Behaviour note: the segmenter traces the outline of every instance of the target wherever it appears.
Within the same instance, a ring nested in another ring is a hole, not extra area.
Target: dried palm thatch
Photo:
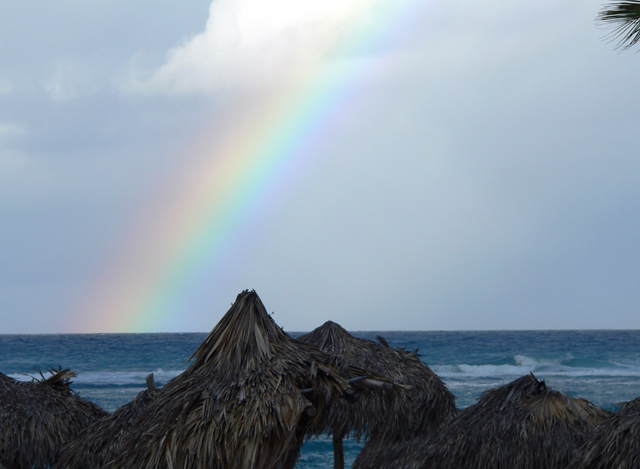
[[[160,389],[154,402],[142,413],[125,439],[120,455],[106,466],[110,468],[221,468],[236,469],[259,468],[264,469],[293,468],[308,427],[325,418],[329,406],[343,394],[353,392],[346,375],[332,366],[330,356],[313,346],[295,341],[277,326],[254,291],[244,291],[193,355],[194,361],[187,370]],[[303,393],[309,387],[311,392]]]
[[[418,469],[417,463],[413,461],[414,457],[413,452],[416,446],[424,445],[427,440],[431,438],[434,434],[424,434],[418,437],[414,437],[397,439],[374,439],[367,441],[359,453],[351,469]]]
[[[57,461],[61,448],[76,437],[82,430],[107,413],[98,406],[81,398],[70,389],[70,379],[76,375],[69,370],[52,370],[50,377],[46,378],[41,374],[42,380],[35,379],[31,382],[20,382],[0,373],[0,464],[10,468],[43,468],[51,466]]]
[[[408,385],[402,392],[382,393],[369,390],[360,393],[356,402],[337,401],[330,410],[327,426],[316,430],[320,433],[328,431],[341,438],[350,433],[358,439],[362,437],[386,440],[404,439],[417,434],[429,433],[440,426],[443,422],[456,415],[455,398],[436,374],[425,364],[421,361],[417,353],[390,347],[383,338],[378,337],[379,343],[373,341],[355,337],[335,322],[329,321],[309,333],[298,338],[299,341],[313,344],[335,356],[343,364],[343,368],[353,374],[351,368],[365,369],[392,382]]]
[[[111,414],[96,421],[82,433],[79,437],[63,448],[56,469],[75,469],[98,468],[115,458],[119,452],[125,435],[132,425],[134,421],[156,397],[156,389],[153,380],[153,373],[147,379],[147,389],[141,392],[129,403],[121,407]]]
[[[355,337],[335,322],[330,321],[298,339],[313,344],[334,355],[344,368],[352,374],[351,367],[364,368],[389,381],[407,385],[401,392],[384,393],[364,391],[353,404],[339,401],[332,407],[327,427],[313,430],[317,433],[324,432],[332,433],[334,442],[335,467],[342,467],[342,439],[349,434],[358,439],[364,437],[368,440],[354,463],[353,468],[384,468],[383,456],[393,464],[393,450],[399,442],[418,434],[430,434],[444,422],[456,415],[455,398],[435,373],[421,361],[417,353],[390,347],[382,337],[378,337],[378,342]]]
[[[551,389],[543,382],[530,373],[506,385],[485,392],[477,403],[463,410],[459,417],[445,424],[438,435],[423,446],[416,444],[408,467],[452,469],[488,467],[495,468],[546,469],[566,468],[574,452],[591,434],[596,426],[604,421],[610,413],[583,399],[576,399]]]
[[[578,469],[582,468],[599,469],[628,469],[640,467],[640,397],[626,403],[614,414],[596,428],[592,435],[575,453],[572,462],[567,469]]]

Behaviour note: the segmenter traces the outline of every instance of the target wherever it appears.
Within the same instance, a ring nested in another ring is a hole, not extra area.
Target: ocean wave
[[[131,386],[144,388],[146,385],[146,377],[152,372],[157,385],[164,385],[170,380],[179,375],[184,370],[167,370],[157,369],[154,371],[96,371],[78,372],[77,376],[72,379],[72,387],[77,386],[86,387],[91,386],[108,387],[106,386],[121,387],[127,387]],[[9,375],[13,378],[20,381],[31,381],[32,377],[41,378],[36,372],[28,375],[20,374],[21,373]],[[49,375],[45,373],[45,377]]]
[[[627,364],[606,362],[600,360],[578,359],[571,357],[566,357],[555,359],[538,359],[523,355],[515,355],[490,364],[468,364],[464,363],[449,365],[435,365],[431,366],[434,372],[442,377],[457,378],[476,378],[521,376],[532,372],[549,376],[585,377],[592,376],[619,376],[640,377],[640,364],[636,363]]]
[[[442,378],[463,379],[484,378],[519,377],[532,372],[541,377],[549,376],[570,377],[640,377],[640,363],[636,362],[626,363],[617,363],[598,360],[578,359],[568,356],[560,357],[556,359],[542,359],[520,354],[494,359],[489,363],[466,363],[435,365],[429,365],[432,370]],[[122,387],[138,388],[142,389],[146,387],[146,377],[152,372],[156,383],[159,388],[185,370],[169,370],[157,369],[153,371],[149,370],[129,371],[79,371],[77,376],[72,379],[72,388],[90,388],[94,387],[113,388]],[[20,381],[31,381],[32,377],[40,378],[37,373],[22,374],[17,373],[8,375]]]

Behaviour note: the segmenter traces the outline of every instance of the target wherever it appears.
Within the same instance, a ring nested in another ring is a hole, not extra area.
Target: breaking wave
[[[91,387],[133,387],[146,388],[146,377],[151,373],[153,373],[156,384],[161,386],[180,374],[184,370],[171,370],[165,371],[161,369],[157,369],[154,371],[95,371],[77,372],[77,376],[71,379],[74,388],[78,387],[82,388]],[[39,378],[39,374],[36,372],[28,375],[22,374],[15,374],[9,375],[13,378],[22,381],[31,381],[31,377],[35,377]],[[47,372],[44,377],[48,376]]]
[[[538,359],[523,355],[513,355],[495,363],[485,364],[471,364],[463,363],[452,365],[434,365],[430,367],[441,377],[459,378],[490,377],[518,377],[529,373],[540,374],[547,376],[565,376],[569,377],[592,376],[619,376],[640,377],[640,363],[613,363],[599,360],[579,359],[568,357],[553,359]]]

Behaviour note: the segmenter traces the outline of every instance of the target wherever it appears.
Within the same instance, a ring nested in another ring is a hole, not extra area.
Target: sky
[[[40,2],[2,2],[0,10],[0,333],[153,332],[205,332],[211,330],[243,289],[255,289],[276,322],[287,331],[308,331],[331,319],[352,330],[640,329],[640,151],[639,87],[640,57],[632,51],[619,52],[595,19],[603,3],[594,0],[457,2],[434,0],[190,0],[186,2],[45,0]]]

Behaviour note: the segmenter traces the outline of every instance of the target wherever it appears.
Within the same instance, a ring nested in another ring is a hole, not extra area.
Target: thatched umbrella
[[[147,389],[141,392],[130,402],[119,408],[115,412],[96,421],[77,438],[63,448],[56,469],[75,469],[98,468],[115,458],[119,453],[125,435],[132,425],[134,421],[156,397],[156,389],[152,373],[147,378]]]
[[[628,469],[640,467],[640,397],[625,404],[620,409],[597,428],[592,435],[575,453],[572,462],[567,469],[578,469],[582,468],[599,469]]]
[[[422,446],[417,441],[405,467],[444,469],[485,468],[554,469],[565,468],[571,459],[573,453],[610,414],[586,400],[573,398],[551,389],[543,382],[530,373],[506,385],[485,392],[477,403],[463,410],[459,417],[444,425],[438,435]]]
[[[375,438],[367,441],[359,452],[352,466],[352,469],[418,469],[418,466],[413,462],[415,447],[422,446],[433,436],[430,432],[416,437],[386,438],[387,439]]]
[[[350,433],[359,439],[363,436],[369,440],[366,446],[372,449],[394,444],[398,440],[406,439],[417,434],[430,434],[444,422],[456,415],[455,398],[440,379],[419,357],[417,351],[411,352],[401,348],[391,348],[383,338],[378,337],[378,342],[355,337],[335,322],[329,321],[309,333],[298,338],[299,341],[313,344],[337,357],[348,371],[351,366],[366,369],[392,382],[408,385],[402,392],[386,393],[367,391],[360,394],[356,402],[352,403],[337,401],[330,410],[327,426],[317,430],[333,433],[334,451],[337,461],[336,467],[340,467],[342,439]],[[371,467],[380,467],[376,460]]]
[[[20,382],[0,373],[0,464],[10,468],[46,468],[55,463],[63,446],[72,440],[84,429],[107,412],[96,405],[81,398],[70,389],[70,379],[76,374],[68,370],[51,370],[51,376],[30,382]]]
[[[254,291],[240,293],[232,306],[193,355],[194,360],[190,367],[159,390],[155,400],[140,416],[125,439],[120,456],[106,466],[112,468],[214,468],[241,469],[254,468],[269,469],[294,467],[308,427],[325,418],[329,407],[339,396],[353,392],[346,375],[330,365],[331,356],[310,345],[295,341],[277,326]]]

